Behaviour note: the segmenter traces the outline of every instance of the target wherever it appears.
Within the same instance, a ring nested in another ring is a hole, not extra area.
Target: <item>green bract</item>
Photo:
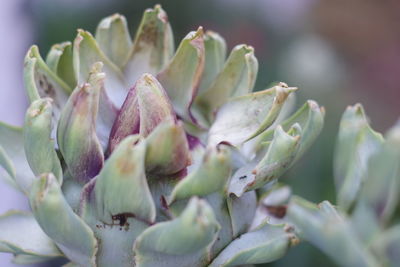
[[[400,258],[400,226],[394,212],[398,206],[400,197],[400,127],[399,123],[389,130],[384,137],[370,128],[361,104],[348,107],[342,117],[336,148],[334,164],[338,206],[335,207],[327,201],[322,202],[318,206],[298,197],[290,200],[287,219],[294,224],[299,236],[310,242],[319,248],[341,266],[368,266],[372,267],[391,266],[398,266]]]
[[[0,218],[0,251],[14,253],[16,263],[40,262],[56,257],[66,257],[71,263],[67,266],[192,266],[234,266],[268,262],[278,259],[298,240],[292,229],[281,220],[264,220],[264,214],[257,209],[260,197],[270,212],[280,218],[284,217],[284,208],[290,195],[290,189],[276,184],[277,179],[300,158],[321,132],[325,112],[311,99],[291,117],[284,119],[291,105],[287,99],[296,89],[281,82],[269,89],[252,93],[259,67],[253,48],[246,45],[235,46],[227,58],[225,40],[216,33],[201,28],[188,34],[175,49],[172,32],[167,16],[160,6],[146,10],[134,39],[130,37],[125,18],[117,13],[101,21],[94,36],[80,29],[74,42],[53,45],[45,61],[33,45],[25,57],[25,84],[31,104],[27,112],[23,130],[0,123],[0,162],[5,179],[29,197],[32,213],[8,212]],[[344,190],[356,182],[346,176],[341,183]],[[379,146],[380,137],[371,137]],[[264,192],[270,195],[265,201]]]

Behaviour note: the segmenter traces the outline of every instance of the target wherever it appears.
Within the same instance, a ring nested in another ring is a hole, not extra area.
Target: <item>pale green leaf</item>
[[[30,213],[18,211],[10,211],[0,216],[0,251],[21,255],[27,255],[41,257],[48,259],[63,256],[55,244],[43,231]]]
[[[0,143],[2,159],[0,163],[3,168],[5,168],[10,176],[10,178],[14,180],[20,190],[25,193],[25,194],[29,192],[32,182],[35,176],[31,170],[26,158],[24,147],[23,132],[21,128],[16,127],[0,122]]]
[[[378,133],[372,130],[368,123],[365,113],[361,105],[357,105],[348,107],[343,115],[341,120],[335,152],[335,156],[334,165],[338,204],[343,210],[349,210],[352,206],[367,176],[368,168],[368,160],[380,147],[383,142],[382,136]]]
[[[72,46],[71,42],[64,42],[62,43],[53,45],[47,55],[46,59],[46,63],[50,69],[62,79],[66,83],[67,83],[70,88],[76,88],[76,79],[73,67],[73,57]]]
[[[122,15],[118,14],[114,14],[101,20],[101,21],[97,27],[95,37],[98,44],[100,48],[104,53],[113,63],[122,68],[126,62],[128,58],[129,51],[131,50],[132,44],[131,38],[127,26],[126,18]]]
[[[216,118],[209,132],[208,143],[211,147],[223,141],[226,141],[233,145],[240,145],[244,142],[253,138],[258,135],[270,126],[279,114],[281,108],[289,94],[297,89],[289,87],[282,83],[272,88],[258,92],[252,93],[247,95],[236,97],[231,99],[220,108],[216,116]]]
[[[167,15],[160,5],[156,5],[153,9],[148,9],[145,11],[140,25],[135,36],[134,43],[130,51],[128,60],[124,70],[126,78],[130,84],[134,84],[139,77],[144,73],[148,73],[155,75],[165,67],[169,62],[174,52],[174,40],[172,31],[168,20]]]
[[[43,174],[34,181],[30,195],[30,202],[32,210],[37,222],[43,230],[57,245],[60,250],[71,260],[83,266],[96,266],[95,261],[95,256],[97,249],[97,241],[94,236],[93,232],[73,211],[66,201],[62,193],[60,186],[53,174]]]
[[[53,131],[52,118],[53,106],[51,98],[43,98],[33,101],[26,113],[23,133],[24,137],[24,148],[28,162],[35,176],[37,176],[43,173],[52,172],[57,178],[60,184],[62,184],[63,175],[60,161],[56,152],[54,141],[51,137],[52,129]]]
[[[107,161],[97,178],[95,189],[97,215],[100,220],[108,224],[112,223],[112,215],[124,214],[128,214],[133,217],[150,223],[154,222],[156,214],[155,205],[146,180],[145,167],[145,162],[146,142],[140,138],[137,134],[126,138],[118,145]]]
[[[254,55],[254,51],[253,47],[244,45],[239,45],[234,47],[223,68],[221,71],[208,88],[205,89],[195,100],[195,105],[200,111],[208,122],[211,124],[214,118],[214,114],[217,110],[220,107],[232,97],[244,95],[250,93],[253,89],[256,80],[258,68],[258,62]]]
[[[220,192],[224,190],[231,173],[230,158],[229,151],[222,146],[215,148],[210,148],[206,151],[201,163],[196,169],[192,170],[190,174],[180,181],[175,187],[171,194],[169,201],[170,202],[187,198],[194,196],[204,196],[216,192]]]
[[[107,95],[115,105],[119,108],[125,100],[129,87],[125,81],[122,73],[118,66],[111,62],[99,47],[96,41],[90,33],[82,30],[78,30],[78,34],[74,41],[73,58],[73,62],[76,78],[77,76],[78,86],[80,86],[87,81],[94,63],[99,62],[103,62],[103,70],[106,76],[104,85]]]
[[[337,263],[342,266],[346,266],[350,267],[357,266],[379,266],[374,258],[366,249],[354,230],[347,219],[336,211],[329,202],[325,201],[318,206],[300,198],[293,198],[288,206],[287,217],[295,226],[301,237],[320,249]]]
[[[215,240],[220,227],[210,206],[203,200],[196,198],[192,198],[185,209],[178,218],[166,222],[162,222],[148,228],[139,236],[134,245],[135,257],[136,263],[138,267],[155,266],[203,266],[207,260],[207,255],[209,252],[209,247]]]
[[[157,78],[165,89],[172,103],[177,114],[183,119],[187,121],[192,121],[190,110],[191,105],[201,78],[204,67],[204,58],[205,60],[204,49],[203,30],[201,27],[195,32],[190,32],[181,42],[174,56],[164,70],[156,76]]]
[[[295,235],[286,229],[285,225],[271,225],[265,222],[263,225],[253,231],[244,234],[230,243],[212,262],[208,267],[219,267],[238,266],[244,264],[258,264],[271,262],[283,257],[289,248],[289,247],[297,243],[297,239]]]

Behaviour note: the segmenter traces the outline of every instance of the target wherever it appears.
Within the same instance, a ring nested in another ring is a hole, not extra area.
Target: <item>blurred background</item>
[[[394,123],[400,114],[400,1],[395,0],[228,0],[169,0],[130,0],[2,0],[0,10],[0,87],[0,120],[21,126],[27,103],[22,80],[23,58],[30,45],[34,43],[39,45],[43,58],[52,44],[74,39],[78,27],[94,32],[100,19],[115,12],[123,14],[127,17],[132,37],[144,10],[159,2],[168,13],[177,43],[190,31],[196,29],[199,25],[218,32],[225,37],[229,48],[242,42],[254,46],[260,65],[256,90],[266,89],[273,82],[284,81],[290,85],[299,87],[297,105],[301,106],[306,99],[314,99],[326,108],[326,125],[317,142],[302,160],[288,173],[284,176],[283,181],[291,185],[295,193],[317,203],[325,199],[335,202],[332,169],[332,154],[340,117],[346,106],[358,102],[363,104],[375,130],[384,132]],[[335,266],[329,259],[309,245],[302,244],[289,251],[288,255],[279,261],[263,266]],[[13,209],[28,209],[26,199],[0,180],[0,213]],[[11,255],[0,254],[0,266],[17,266],[10,263]],[[58,266],[56,262],[49,266]]]

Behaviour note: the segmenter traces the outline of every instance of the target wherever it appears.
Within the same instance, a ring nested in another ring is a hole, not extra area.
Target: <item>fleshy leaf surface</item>
[[[78,181],[84,183],[98,174],[103,165],[104,158],[102,148],[96,133],[96,123],[98,111],[100,92],[104,78],[104,73],[99,73],[94,71],[90,75],[86,83],[74,90],[63,110],[58,124],[57,133],[57,139],[60,151],[72,176]]]
[[[346,210],[350,209],[355,200],[368,173],[368,160],[380,147],[383,142],[382,136],[378,133],[372,130],[368,123],[365,113],[361,105],[357,105],[348,107],[343,115],[341,120],[336,148],[334,165],[338,204],[342,209]]]
[[[206,31],[204,38],[205,58],[205,62],[203,74],[201,80],[199,87],[199,93],[209,88],[216,77],[223,67],[225,62],[226,52],[227,48],[226,43],[222,36],[215,32],[210,31]]]
[[[361,190],[354,212],[358,212],[358,209],[365,209],[362,217],[358,217],[357,221],[359,224],[363,217],[367,216],[382,226],[387,224],[393,216],[400,197],[399,193],[400,183],[400,123],[399,123],[389,130],[385,137],[386,140],[379,150],[373,155],[371,157],[368,162],[368,169],[366,173],[366,179]]]
[[[301,133],[301,140],[299,149],[293,162],[293,164],[302,156],[316,139],[320,133],[322,129],[324,123],[325,109],[319,106],[318,103],[312,100],[308,100],[301,108],[290,117],[281,123],[281,125],[284,131],[287,132],[296,124],[300,125]],[[274,129],[268,129],[258,136],[257,140],[258,146],[256,149],[258,155],[264,155],[268,148],[265,144],[273,139],[274,133]]]
[[[189,198],[193,196],[204,196],[216,192],[223,191],[229,178],[231,171],[229,151],[222,146],[215,148],[210,148],[205,154],[199,166],[177,184],[171,194],[169,202]]]
[[[37,222],[43,230],[57,245],[60,250],[71,260],[83,266],[96,266],[95,261],[95,255],[97,251],[97,241],[94,236],[93,231],[83,221],[78,215],[76,215],[66,201],[64,197],[59,184],[53,174],[43,174],[34,181],[30,194],[30,202],[32,210]]]
[[[174,52],[174,39],[170,24],[169,24],[167,15],[160,5],[156,5],[153,9],[147,9],[144,13],[141,23],[137,31],[133,45],[130,51],[129,58],[124,70],[126,78],[130,84],[134,84],[143,73],[148,73],[155,75],[164,68],[164,66],[168,63]]]
[[[166,222],[162,222],[148,228],[139,236],[135,243],[134,248],[136,254],[135,259],[138,267],[157,266],[203,266],[208,259],[209,247],[215,239],[220,227],[216,220],[213,212],[211,208],[206,202],[195,197],[190,200],[185,209],[178,218]]]
[[[56,176],[60,184],[62,184],[63,175],[60,161],[57,154],[54,141],[51,136],[53,128],[52,121],[52,110],[53,112],[52,101],[50,98],[43,98],[33,101],[26,113],[23,133],[24,137],[24,148],[28,162],[35,176],[45,173],[51,172]]]
[[[125,99],[129,88],[125,81],[123,74],[119,67],[110,61],[100,48],[93,36],[88,31],[78,30],[78,34],[74,41],[73,58],[73,63],[76,77],[77,77],[78,86],[80,86],[87,81],[94,63],[99,62],[103,62],[103,70],[106,75],[105,84],[105,88],[107,95],[117,108],[120,108]]]
[[[213,146],[224,141],[234,145],[240,145],[244,142],[257,136],[271,125],[278,115],[281,108],[289,94],[297,89],[296,88],[286,87],[288,86],[282,83],[272,88],[262,91],[249,94],[242,96],[232,98],[219,109],[214,122],[209,131],[208,145]]]
[[[195,95],[203,72],[205,59],[204,50],[203,30],[201,27],[195,32],[190,32],[181,42],[174,56],[164,70],[157,75],[157,78],[165,89],[174,107],[175,111],[179,117],[189,122],[193,121],[193,118],[190,112],[190,108],[192,104]]]
[[[238,169],[233,176],[230,182],[229,191],[239,197],[245,192],[259,188],[270,182],[275,180],[278,178],[290,167],[294,160],[299,149],[301,137],[301,130],[298,124],[294,124],[296,125],[286,133],[280,125],[275,130],[274,137],[268,145],[268,148],[264,156],[259,160],[257,158],[252,162]]]
[[[174,174],[186,168],[191,162],[191,156],[186,135],[181,122],[176,123],[168,119],[167,121],[160,123],[147,138],[146,163],[146,169],[148,172],[167,175]]]
[[[245,264],[256,264],[272,262],[282,257],[286,253],[290,246],[295,245],[298,241],[295,235],[289,231],[284,225],[271,225],[265,222],[263,225],[253,231],[244,234],[230,243],[212,262],[209,266],[212,267],[220,267],[239,266]]]
[[[119,112],[118,116],[115,121],[110,134],[109,148],[109,152],[113,151],[116,145],[124,138],[129,135],[139,133],[145,137],[159,124],[163,121],[167,120],[174,121],[176,120],[173,108],[161,84],[150,74],[143,74],[130,91]]]
[[[62,255],[55,244],[43,231],[30,213],[18,211],[10,211],[0,216],[0,226],[2,230],[0,232],[0,251],[7,252],[19,255],[26,255],[42,257],[49,259],[55,257],[61,257]]]
[[[95,37],[99,47],[110,60],[119,67],[122,68],[125,64],[127,60],[129,52],[132,46],[132,42],[127,25],[126,18],[119,14],[115,14],[101,20],[101,21],[97,27]]]
[[[134,260],[134,255],[132,247],[133,244],[138,235],[151,225],[142,220],[139,220],[133,217],[129,213],[117,214],[113,215],[109,214],[109,218],[105,221],[100,217],[105,215],[103,214],[97,214],[98,208],[96,202],[95,188],[96,184],[96,177],[86,184],[82,191],[79,214],[88,225],[90,226],[94,233],[96,238],[101,241],[98,245],[98,250],[96,258],[97,266],[111,266],[130,267],[135,265]],[[121,196],[113,201],[115,202],[121,200]]]
[[[234,47],[225,64],[221,71],[208,88],[203,91],[195,100],[195,106],[202,112],[210,124],[214,118],[214,115],[218,108],[220,107],[232,97],[246,95],[252,91],[256,80],[258,68],[258,62],[254,55],[254,51],[253,47],[245,45],[239,45]]]
[[[51,97],[54,101],[54,107],[55,118],[57,119],[61,110],[67,101],[69,95],[73,90],[51,70],[49,68],[41,57],[37,46],[32,46],[27,53],[24,63],[24,81],[28,96],[31,102],[39,98],[46,97]]]
[[[288,207],[287,214],[288,218],[295,226],[301,237],[316,246],[340,265],[345,266],[379,266],[374,258],[368,252],[344,216],[338,213],[334,207],[327,201],[322,202],[319,206],[297,197],[291,200]]]
[[[73,61],[72,42],[64,42],[62,43],[53,45],[47,55],[46,59],[46,63],[51,70],[59,77],[71,88],[76,88],[76,80],[75,73],[73,67]]]
[[[23,132],[21,128],[12,126],[4,123],[0,122],[0,147],[2,151],[1,155],[2,155],[0,164],[8,173],[18,186],[19,189],[26,194],[29,192],[30,188],[35,176],[32,171],[28,163],[24,149],[24,143]]]
[[[146,222],[153,223],[156,215],[155,206],[146,180],[145,167],[146,142],[140,139],[140,136],[134,135],[126,138],[120,143],[107,161],[104,167],[97,178],[95,189],[96,204],[97,210],[97,215],[100,220],[106,223],[111,224],[113,220],[112,217],[121,214],[125,214]]]

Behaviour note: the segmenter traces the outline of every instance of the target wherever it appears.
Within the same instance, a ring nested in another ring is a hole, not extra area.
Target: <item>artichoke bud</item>
[[[37,100],[32,103],[27,111],[25,118],[24,131],[24,147],[26,156],[30,166],[36,176],[43,173],[52,172],[57,177],[59,182],[62,183],[62,168],[59,159],[55,150],[54,141],[51,137],[52,129],[52,99],[47,98]]]
[[[111,131],[109,143],[109,152],[113,151],[118,143],[127,136],[133,134],[139,134],[145,138],[157,125],[166,120],[175,121],[176,117],[171,104],[161,84],[150,74],[144,74],[136,83],[133,88],[129,91],[128,95],[115,121]]]
[[[104,158],[102,148],[96,134],[96,122],[98,109],[100,90],[103,85],[105,74],[97,71],[100,66],[95,63],[86,83],[83,84],[74,90],[64,108],[61,115],[58,126],[57,135],[58,144],[69,171],[74,178],[81,182],[86,182],[98,174],[103,165]]]

